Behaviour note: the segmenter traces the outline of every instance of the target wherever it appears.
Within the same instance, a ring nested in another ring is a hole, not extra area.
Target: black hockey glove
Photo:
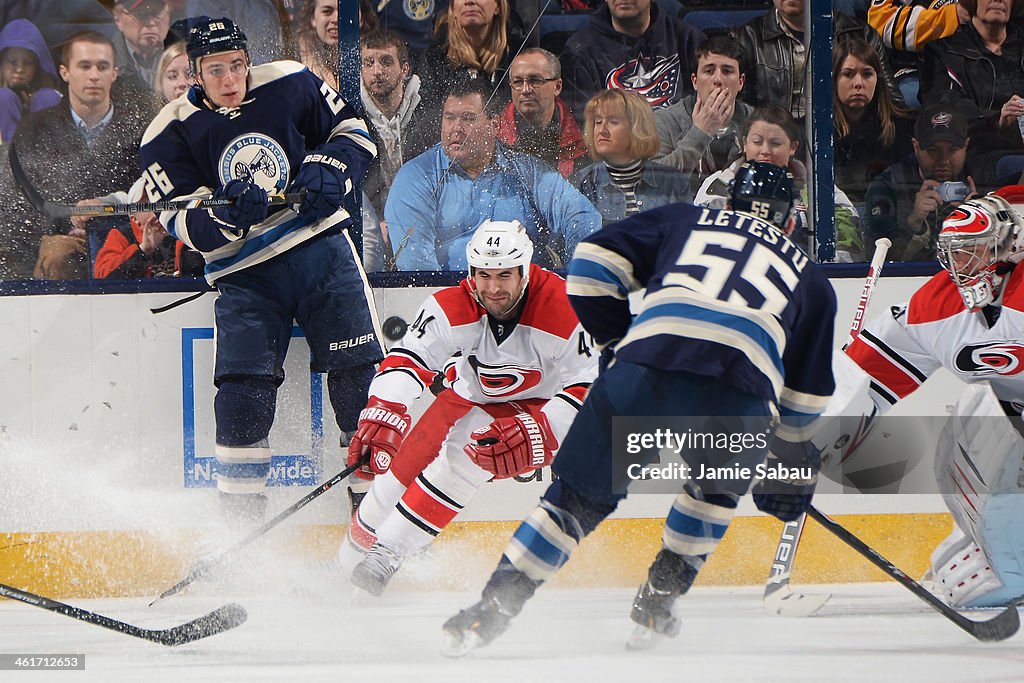
[[[324,218],[334,213],[340,208],[343,199],[352,189],[352,183],[347,164],[334,156],[317,151],[306,156],[294,178],[290,191],[298,192],[302,189],[306,190],[305,198],[297,210],[300,215],[316,219]]]
[[[256,184],[239,179],[233,179],[214,193],[213,197],[217,199],[234,199],[233,204],[212,209],[212,213],[216,220],[237,231],[244,233],[253,225],[262,221],[267,217],[269,208],[267,192]]]
[[[770,454],[765,464],[767,475],[753,487],[752,494],[755,504],[759,510],[772,515],[784,522],[794,521],[810,507],[818,476],[816,469],[805,464],[799,467],[789,466]]]

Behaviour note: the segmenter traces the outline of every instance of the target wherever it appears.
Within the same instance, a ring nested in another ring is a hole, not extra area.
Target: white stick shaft
[[[849,336],[844,348],[853,342],[863,325],[865,316],[876,284],[885,262],[885,258],[892,243],[888,238],[881,238],[874,243],[876,247],[855,313],[851,326]]]

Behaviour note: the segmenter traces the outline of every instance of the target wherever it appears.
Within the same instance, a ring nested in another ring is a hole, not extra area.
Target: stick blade
[[[240,626],[247,620],[247,613],[243,606],[236,603],[230,603],[219,608],[208,614],[182,625],[159,632],[159,642],[169,646],[176,646],[192,642],[212,636]]]
[[[769,590],[770,586],[765,589],[764,604],[769,611],[782,616],[791,617],[808,617],[818,612],[831,597],[831,593],[821,594],[807,594],[795,591],[787,585],[778,586],[775,590]]]
[[[1020,625],[1020,617],[1016,605],[1010,605],[1002,610],[997,616],[986,621],[974,621],[961,616],[963,621],[957,621],[958,625],[977,639],[986,642],[996,642],[1007,639],[1018,632]]]

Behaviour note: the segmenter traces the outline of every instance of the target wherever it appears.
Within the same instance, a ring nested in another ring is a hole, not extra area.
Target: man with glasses
[[[118,69],[121,75],[136,74],[147,86],[152,83],[158,59],[163,49],[163,45],[170,26],[170,11],[166,0],[116,0],[113,12],[114,20],[119,32],[114,41]]]
[[[228,522],[258,524],[267,504],[263,493],[272,460],[268,438],[274,418],[277,389],[284,380],[283,367],[295,320],[305,333],[314,372],[327,372],[327,387],[337,423],[343,433],[355,430],[375,365],[383,356],[369,287],[346,229],[353,223],[342,203],[377,152],[362,121],[334,89],[297,62],[281,61],[250,67],[245,34],[229,19],[203,18],[191,28],[186,49],[198,86],[165,106],[146,132],[140,152],[146,188],[151,199],[217,198],[233,200],[227,206],[161,212],[160,221],[170,234],[204,255],[206,279],[217,286],[215,400],[217,486]],[[300,203],[269,205],[268,193],[305,193]]]
[[[502,112],[499,127],[499,140],[513,149],[538,157],[557,169],[562,176],[568,178],[587,163],[586,150],[580,129],[568,108],[559,96],[562,90],[561,68],[557,56],[541,48],[526,48],[511,62],[509,73],[512,100]]]

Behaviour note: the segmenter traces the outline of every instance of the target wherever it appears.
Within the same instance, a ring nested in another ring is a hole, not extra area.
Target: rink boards
[[[9,583],[55,595],[100,596],[146,594],[176,581],[202,550],[224,546],[210,539],[217,511],[212,490],[213,423],[212,419],[213,293],[159,315],[149,310],[182,298],[180,293],[18,296],[0,297],[0,335],[6,390],[0,393],[0,460],[6,493],[0,507],[0,574]],[[336,445],[338,436],[321,377],[308,371],[308,350],[296,328],[278,403],[277,420],[270,439],[274,454],[271,511],[283,509],[344,466]],[[924,571],[930,549],[949,531],[950,520],[938,495],[820,496],[820,507],[841,520],[914,576]],[[635,584],[660,544],[660,522],[671,503],[671,496],[647,494],[629,498],[609,524],[583,545],[560,580],[581,585]],[[551,476],[544,471],[533,481],[491,483],[438,542],[437,561],[450,557],[461,569],[479,563],[481,573],[491,569],[516,522],[532,508]],[[767,576],[781,524],[761,515],[747,503],[702,577],[707,583],[757,584]],[[340,486],[313,503],[266,539],[266,562],[277,556],[324,558],[334,555],[345,518],[344,492]],[[809,523],[793,581],[822,582],[878,580],[881,576]],[[959,393],[958,381],[948,375],[935,377],[899,410],[913,415],[944,415]],[[381,320],[397,315],[409,323],[429,288],[378,290],[377,302]],[[871,311],[876,315],[908,297],[925,278],[892,278],[880,280]],[[834,280],[839,302],[835,347],[841,346],[860,293],[861,279]],[[427,583],[465,582],[457,573],[425,574]]]

